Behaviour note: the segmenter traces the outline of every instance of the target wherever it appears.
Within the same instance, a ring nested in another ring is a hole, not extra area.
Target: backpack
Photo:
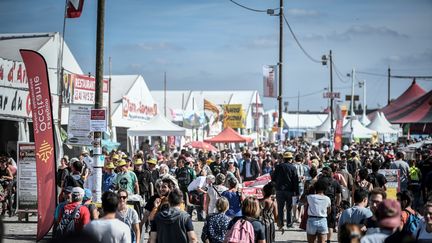
[[[184,167],[177,170],[176,175],[180,189],[183,191],[187,191],[187,188],[190,183],[191,183],[192,179],[192,177],[190,173],[188,168]]]
[[[421,219],[420,218],[417,214],[413,214],[406,210],[402,210],[409,214],[408,219],[403,228],[403,231],[410,234],[411,235],[415,234],[414,233],[417,229],[421,223]]]
[[[75,220],[74,220],[77,213],[81,207],[83,205],[77,205],[71,214],[66,214],[63,210],[63,214],[61,220],[59,224],[55,230],[55,233],[56,237],[59,237],[70,234],[75,232]]]
[[[69,174],[66,178],[65,183],[65,188],[66,186],[79,187],[84,188],[84,181],[81,175],[75,174]]]
[[[255,241],[254,229],[251,223],[248,221],[244,219],[240,219],[236,221],[236,222],[232,227],[227,233],[224,239],[224,243],[254,243]]]

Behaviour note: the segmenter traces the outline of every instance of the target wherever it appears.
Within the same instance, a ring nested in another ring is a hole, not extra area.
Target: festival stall
[[[397,140],[398,135],[398,131],[393,129],[388,123],[388,122],[385,118],[383,113],[379,112],[377,112],[377,114],[374,119],[367,127],[372,130],[376,131],[381,142],[396,142]]]

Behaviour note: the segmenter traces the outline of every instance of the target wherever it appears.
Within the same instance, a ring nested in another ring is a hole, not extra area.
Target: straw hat
[[[105,168],[110,169],[114,169],[115,167],[113,163],[111,162],[109,163],[105,166]]]
[[[134,161],[134,165],[142,165],[143,163],[143,162],[141,158],[139,158]]]
[[[127,165],[127,162],[124,160],[120,160],[117,165],[118,167]]]
[[[154,159],[150,159],[146,162],[149,164],[151,164],[156,165],[157,163],[158,162]]]

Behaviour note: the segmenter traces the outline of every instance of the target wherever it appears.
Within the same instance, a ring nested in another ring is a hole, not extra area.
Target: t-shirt
[[[124,189],[128,191],[129,193],[133,194],[135,193],[134,189],[136,181],[137,183],[137,178],[134,172],[130,171],[126,171],[128,172],[122,172],[117,174],[116,181],[116,185],[117,185],[119,189]]]
[[[370,209],[356,206],[354,206],[343,211],[339,221],[339,227],[346,223],[361,225],[365,224],[367,219],[373,216],[373,214],[371,210]]]
[[[132,239],[133,239],[133,242],[135,242],[134,237],[135,239],[135,234],[133,230],[133,225],[135,224],[139,224],[140,222],[140,220],[138,214],[135,209],[127,207],[127,210],[125,214],[124,215],[118,211],[116,213],[116,218],[125,223],[129,227]]]
[[[367,234],[361,238],[360,242],[363,243],[384,243],[385,239],[393,233],[392,231],[388,230],[384,230],[378,229],[378,231],[374,233],[370,234]]]
[[[131,236],[129,227],[124,223],[117,219],[101,219],[99,220],[95,220],[88,224],[84,229],[84,231],[95,237],[99,242],[110,243],[131,243]]]
[[[207,189],[207,194],[209,198],[208,207],[208,214],[217,213],[216,204],[216,202],[217,200],[224,191],[228,190],[225,186],[221,185],[213,185],[215,186],[210,186],[208,190]],[[219,191],[219,195],[218,193]]]
[[[390,166],[390,169],[399,169],[400,173],[400,178],[401,188],[402,190],[407,189],[409,176],[409,167],[408,163],[402,160],[396,160],[398,161],[394,161]]]
[[[312,194],[307,196],[308,206],[308,215],[310,216],[323,217],[327,217],[327,208],[331,206],[331,202],[329,197],[328,196],[316,194]]]
[[[81,207],[80,207],[74,219],[75,221],[75,230],[78,231],[82,230],[84,226],[90,222],[90,213],[87,207],[83,206]],[[60,222],[64,214],[72,214],[74,210],[80,203],[78,202],[72,202],[74,203],[69,203],[65,205],[63,210],[60,212],[59,217],[59,222]]]
[[[257,242],[260,240],[265,240],[265,230],[264,226],[259,220],[242,216],[244,217],[236,217],[231,220],[228,226],[228,231],[232,228],[237,221],[241,219],[244,219],[248,221],[252,224],[254,230],[255,242]]]
[[[241,205],[240,197],[238,193],[239,192],[225,191],[220,195],[228,199],[229,204],[229,208],[226,213],[227,216],[231,217],[240,216],[242,215],[241,208],[240,203]]]
[[[421,243],[432,242],[432,232],[430,233],[426,231],[426,224],[424,220],[424,218],[421,222],[421,223],[413,234],[414,238],[415,236],[416,242]]]

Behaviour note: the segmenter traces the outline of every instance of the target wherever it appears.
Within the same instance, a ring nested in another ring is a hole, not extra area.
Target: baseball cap
[[[228,163],[234,163],[235,162],[234,159],[230,159],[229,158]]]
[[[92,193],[90,189],[85,188],[84,191],[84,195],[83,200],[86,201],[91,199],[92,197]]]
[[[79,159],[74,157],[75,158],[70,159],[70,164],[72,164],[78,161],[79,161]]]
[[[401,207],[399,202],[393,199],[385,199],[378,205],[376,215],[378,220],[381,227],[388,228],[395,228],[400,226],[401,224]]]
[[[283,154],[283,158],[293,158],[293,154],[290,152],[284,152]]]
[[[83,189],[80,187],[73,187],[72,190],[72,194],[75,195],[79,195],[80,197],[84,197],[85,193],[84,189]]]

